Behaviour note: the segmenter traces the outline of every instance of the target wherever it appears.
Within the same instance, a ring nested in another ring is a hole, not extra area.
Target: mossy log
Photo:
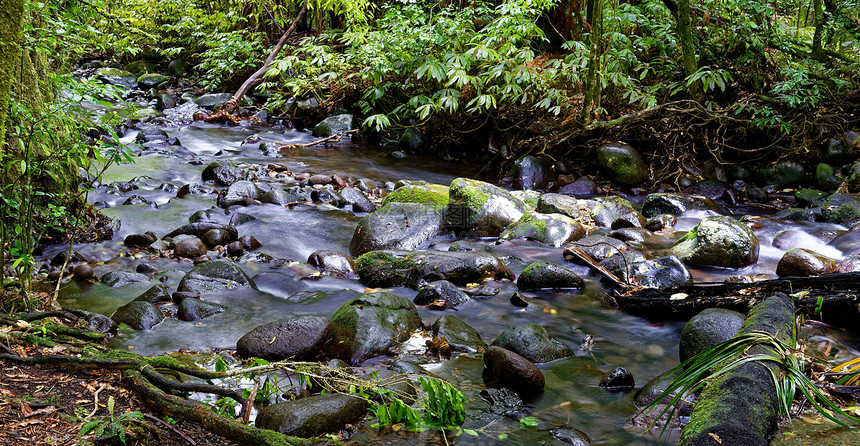
[[[639,289],[627,292],[619,291],[610,293],[609,301],[626,313],[655,320],[687,320],[707,308],[722,308],[745,312],[770,292],[779,292],[790,294],[798,311],[810,318],[834,325],[855,329],[860,310],[860,273],[854,272],[812,277],[788,277],[751,283],[699,283],[668,289]]]
[[[776,364],[765,364],[756,360],[742,364],[730,371],[711,380],[704,389],[694,404],[690,422],[683,428],[681,446],[712,446],[716,444],[754,446],[767,446],[777,427],[778,410],[778,397],[772,373],[781,373]],[[795,335],[795,313],[792,299],[781,293],[776,293],[751,309],[748,317],[737,336],[758,332],[765,332],[790,345]],[[765,346],[754,346],[740,355],[774,355]]]

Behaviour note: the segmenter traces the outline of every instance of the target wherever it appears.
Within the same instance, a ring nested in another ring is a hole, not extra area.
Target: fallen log
[[[619,290],[610,291],[608,301],[626,313],[655,320],[687,320],[707,308],[723,308],[744,312],[771,293],[780,292],[787,294],[792,298],[797,310],[811,319],[819,320],[833,325],[856,328],[856,323],[860,310],[860,273],[854,272],[812,277],[788,277],[751,283],[740,283],[704,282],[666,289],[641,288],[626,292]]]
[[[776,363],[765,363],[757,360],[743,363],[731,370],[710,380],[695,402],[689,422],[682,431],[681,446],[711,446],[717,444],[755,446],[767,446],[770,439],[776,431],[779,412],[779,399],[774,380],[774,373],[781,377],[783,372]],[[776,293],[751,309],[747,319],[736,337],[758,332],[764,332],[786,344],[793,345],[795,333],[795,313],[792,300],[784,294]],[[755,345],[739,353],[735,359],[750,355],[767,355],[779,359],[773,351],[762,345]]]

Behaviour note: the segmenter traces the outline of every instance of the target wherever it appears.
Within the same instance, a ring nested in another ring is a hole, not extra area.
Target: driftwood
[[[668,289],[636,289],[628,292],[611,291],[608,298],[614,305],[627,313],[656,320],[686,320],[707,308],[717,307],[745,312],[772,292],[782,292],[791,296],[798,311],[804,313],[807,317],[840,326],[855,327],[860,315],[860,272],[854,272],[812,277],[788,277],[751,283],[704,282]]]

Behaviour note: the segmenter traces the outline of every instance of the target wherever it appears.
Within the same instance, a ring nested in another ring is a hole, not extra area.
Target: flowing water
[[[566,265],[585,278],[588,287],[578,292],[526,294],[534,299],[526,309],[514,307],[508,300],[516,288],[507,282],[499,295],[486,299],[474,299],[450,312],[472,325],[488,343],[507,328],[532,321],[545,327],[553,336],[575,349],[588,334],[596,341],[590,353],[540,365],[548,382],[544,394],[526,403],[523,415],[535,416],[543,430],[518,430],[518,420],[487,415],[477,392],[483,388],[481,358],[473,355],[456,355],[451,358],[427,357],[420,341],[405,345],[403,355],[422,363],[427,370],[453,381],[469,398],[467,427],[481,430],[479,438],[466,435],[446,440],[460,444],[492,444],[500,432],[509,432],[508,443],[552,444],[556,441],[545,432],[553,426],[569,426],[585,431],[596,445],[654,444],[654,436],[644,437],[623,427],[635,410],[631,393],[611,393],[597,387],[604,374],[621,365],[632,373],[638,386],[678,364],[678,343],[683,323],[653,322],[617,311],[605,302],[603,288],[585,267]],[[133,180],[140,188],[123,194],[101,186],[88,199],[108,206],[103,213],[122,223],[113,240],[75,246],[87,259],[97,259],[96,276],[115,270],[133,271],[139,263],[149,263],[162,272],[157,276],[174,291],[179,280],[194,264],[127,249],[122,243],[126,235],[152,231],[160,236],[187,223],[191,213],[215,206],[216,194],[206,191],[176,198],[175,187],[199,183],[203,166],[215,158],[250,164],[280,163],[293,172],[336,174],[344,178],[371,178],[382,182],[406,179],[445,184],[460,176],[494,181],[492,168],[466,162],[448,162],[413,156],[404,160],[391,159],[380,149],[343,141],[328,148],[315,147],[284,150],[278,158],[265,157],[257,147],[240,144],[252,134],[273,145],[306,143],[313,140],[309,133],[270,127],[233,127],[196,123],[183,127],[164,128],[204,163],[191,163],[191,157],[154,155],[138,157],[135,163],[111,166],[102,183]],[[246,263],[241,265],[258,282],[259,292],[250,288],[206,294],[205,300],[227,306],[227,312],[194,323],[169,318],[148,332],[122,329],[112,344],[146,355],[184,350],[205,351],[234,348],[238,338],[259,324],[293,316],[313,314],[327,316],[344,302],[365,288],[356,280],[328,278],[298,281],[294,278],[312,273],[303,263],[312,252],[324,249],[346,252],[359,215],[324,204],[285,206],[265,204],[240,209],[257,219],[239,226],[240,235],[252,235],[264,244],[259,252],[294,261],[274,264]],[[792,228],[793,243],[839,258],[844,252],[826,243],[846,228],[833,225],[786,223],[762,217],[757,232],[762,244],[760,262],[740,271],[693,269],[695,280],[722,280],[730,274],[774,274],[776,263],[785,250],[772,246],[774,234]],[[60,302],[63,306],[86,309],[108,315],[149,288],[152,283],[110,288],[104,284],[64,284]],[[562,263],[561,250],[529,241],[516,241],[495,245],[493,240],[482,240],[518,274],[535,259]],[[360,443],[396,444],[445,443],[438,432],[417,433],[383,432],[365,426],[351,438]],[[657,234],[640,248],[649,255],[659,255],[681,234],[696,224],[703,214],[689,214],[680,218],[673,234]],[[814,335],[840,344],[844,358],[860,349],[854,339],[840,333],[818,332]],[[139,195],[156,204],[121,205],[130,195]],[[426,325],[444,313],[418,307]],[[396,287],[393,292],[411,300],[417,291]],[[45,251],[47,258],[65,248],[57,245]],[[445,249],[453,240],[436,240],[436,248]],[[132,141],[136,133],[130,132],[123,141]]]

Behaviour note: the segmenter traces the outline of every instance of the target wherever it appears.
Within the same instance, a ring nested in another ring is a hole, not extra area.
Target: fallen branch
[[[324,138],[305,144],[300,144],[284,145],[279,147],[279,150],[289,150],[299,148],[303,148],[310,147],[321,144],[329,142],[339,142],[344,136],[348,134],[357,133],[360,129],[352,129]]]

